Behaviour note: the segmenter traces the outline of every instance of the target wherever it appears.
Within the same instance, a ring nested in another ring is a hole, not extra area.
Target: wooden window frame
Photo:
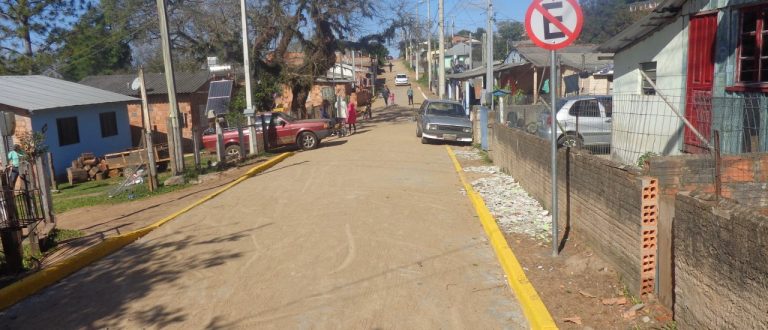
[[[644,62],[639,63],[639,70],[646,73],[656,85],[658,76],[657,71],[658,66],[657,61],[650,61]],[[641,95],[656,95],[656,90],[646,81],[645,77],[641,73],[640,76],[641,81],[640,90]],[[653,64],[653,69],[647,68],[646,66]],[[649,74],[649,72],[653,72],[653,75]]]
[[[56,119],[58,139],[59,139],[59,146],[73,145],[80,143],[79,129],[78,118],[75,116],[71,117],[64,117]],[[74,125],[74,138],[66,138],[65,131],[62,130],[65,121],[69,121],[73,119]]]
[[[117,122],[117,117],[116,112],[105,112],[99,113],[99,117],[101,132],[101,137],[104,138],[113,136],[117,136],[119,133]],[[106,117],[111,115],[111,119]]]
[[[768,73],[762,78],[763,65],[761,56],[763,46],[768,40],[768,7],[767,3],[761,5],[745,7],[740,9],[738,26],[739,32],[739,37],[736,52],[736,71],[735,84],[726,88],[727,91],[734,92],[768,92]],[[749,81],[742,81],[741,75],[742,73],[742,50],[743,39],[745,35],[743,31],[744,25],[744,18],[747,13],[755,13],[756,18],[754,35],[749,37],[755,37],[755,52],[752,57],[755,59],[755,70],[756,79]]]

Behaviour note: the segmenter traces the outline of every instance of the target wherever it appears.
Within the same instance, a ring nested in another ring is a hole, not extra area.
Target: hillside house
[[[200,132],[208,127],[208,121],[205,111],[209,84],[212,76],[206,71],[199,71],[195,72],[175,72],[176,95],[180,116],[180,124],[182,131],[183,147],[185,152],[192,152],[193,146],[192,142],[193,128],[201,128]],[[145,81],[148,97],[150,121],[153,128],[153,138],[156,143],[166,142],[168,131],[168,118],[170,111],[166,81],[163,73],[145,73]],[[103,75],[86,77],[79,83],[133,97],[140,98],[140,91],[131,89],[131,82],[138,76],[134,75]],[[134,146],[139,146],[141,142],[143,123],[141,104],[140,99],[128,104],[128,111],[131,128],[131,141]]]
[[[16,136],[24,132],[44,132],[46,144],[53,157],[53,165],[57,176],[66,175],[66,168],[70,166],[72,160],[89,151],[98,156],[131,148],[131,136],[127,104],[138,101],[135,98],[85,85],[43,76],[34,76],[0,76],[0,111],[9,111],[14,113],[16,118]]]
[[[686,153],[709,153],[707,144],[713,144],[715,131],[720,135],[722,153],[763,152],[768,150],[768,118],[765,94],[768,90],[768,62],[764,59],[768,51],[768,5],[763,1],[661,0],[652,12],[599,47],[604,52],[615,52],[613,140],[612,158],[627,163],[633,163],[644,153],[651,152],[662,155]],[[673,108],[684,116],[706,141],[701,141],[691,129],[673,112]],[[656,83],[656,90],[646,80],[643,73]]]

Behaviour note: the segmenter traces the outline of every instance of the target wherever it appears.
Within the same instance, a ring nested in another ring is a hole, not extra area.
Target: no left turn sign
[[[534,43],[540,47],[550,50],[556,50],[567,46],[574,42],[578,37],[581,31],[583,24],[583,15],[581,9],[576,0],[534,0],[527,10],[525,24],[528,35]]]

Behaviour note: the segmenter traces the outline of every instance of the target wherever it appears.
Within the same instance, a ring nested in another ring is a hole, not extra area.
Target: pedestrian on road
[[[356,133],[356,118],[357,120],[356,103],[354,102],[349,102],[348,108],[347,121],[348,126],[347,130],[350,135],[354,133]]]
[[[384,98],[385,106],[387,106],[389,105],[388,101],[390,93],[390,92],[387,86],[385,85],[381,93],[383,100]]]
[[[343,128],[346,123],[347,115],[347,103],[343,95],[338,95],[337,98],[336,110],[337,112],[336,117],[337,115],[337,123],[339,126],[339,137],[344,136]]]
[[[391,61],[389,63],[389,71],[392,72],[393,65]]]
[[[366,105],[365,114],[366,112],[367,119],[372,119],[372,110],[371,105],[370,103]]]
[[[19,176],[19,169],[20,159],[23,154],[22,153],[20,145],[15,144],[12,150],[7,154],[8,162],[7,166],[10,172],[9,183],[11,189],[15,189],[17,179]]]
[[[390,99],[390,103],[393,105],[395,105],[395,93],[392,91],[390,91],[389,95]]]
[[[413,105],[413,90],[411,86],[410,85],[407,91],[408,101],[408,105]]]

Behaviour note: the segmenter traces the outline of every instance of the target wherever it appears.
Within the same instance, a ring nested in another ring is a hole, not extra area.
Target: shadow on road
[[[89,328],[124,328],[128,319],[135,325],[163,328],[185,321],[194,310],[184,310],[171,304],[149,303],[144,310],[131,310],[129,306],[157,291],[159,286],[175,288],[170,290],[184,290],[191,285],[205,285],[205,283],[189,283],[189,274],[198,274],[196,281],[216,281],[216,268],[237,259],[242,258],[244,254],[217,247],[218,243],[239,241],[251,237],[252,233],[273,224],[266,223],[239,232],[212,238],[191,234],[184,237],[173,237],[163,236],[130,244],[116,253],[101,260],[45,290],[0,313],[0,323],[3,329],[17,329],[22,328],[41,329],[54,327],[60,329]],[[186,253],[183,258],[179,257],[179,251],[196,246],[207,246],[203,249],[197,248],[194,253]],[[196,232],[187,228],[186,232]]]
[[[381,108],[374,110],[372,119],[361,120],[362,122],[367,123],[385,123],[400,122],[406,120],[414,120],[416,111],[418,108],[414,107],[413,109],[409,107],[401,106],[390,106],[385,108]]]

